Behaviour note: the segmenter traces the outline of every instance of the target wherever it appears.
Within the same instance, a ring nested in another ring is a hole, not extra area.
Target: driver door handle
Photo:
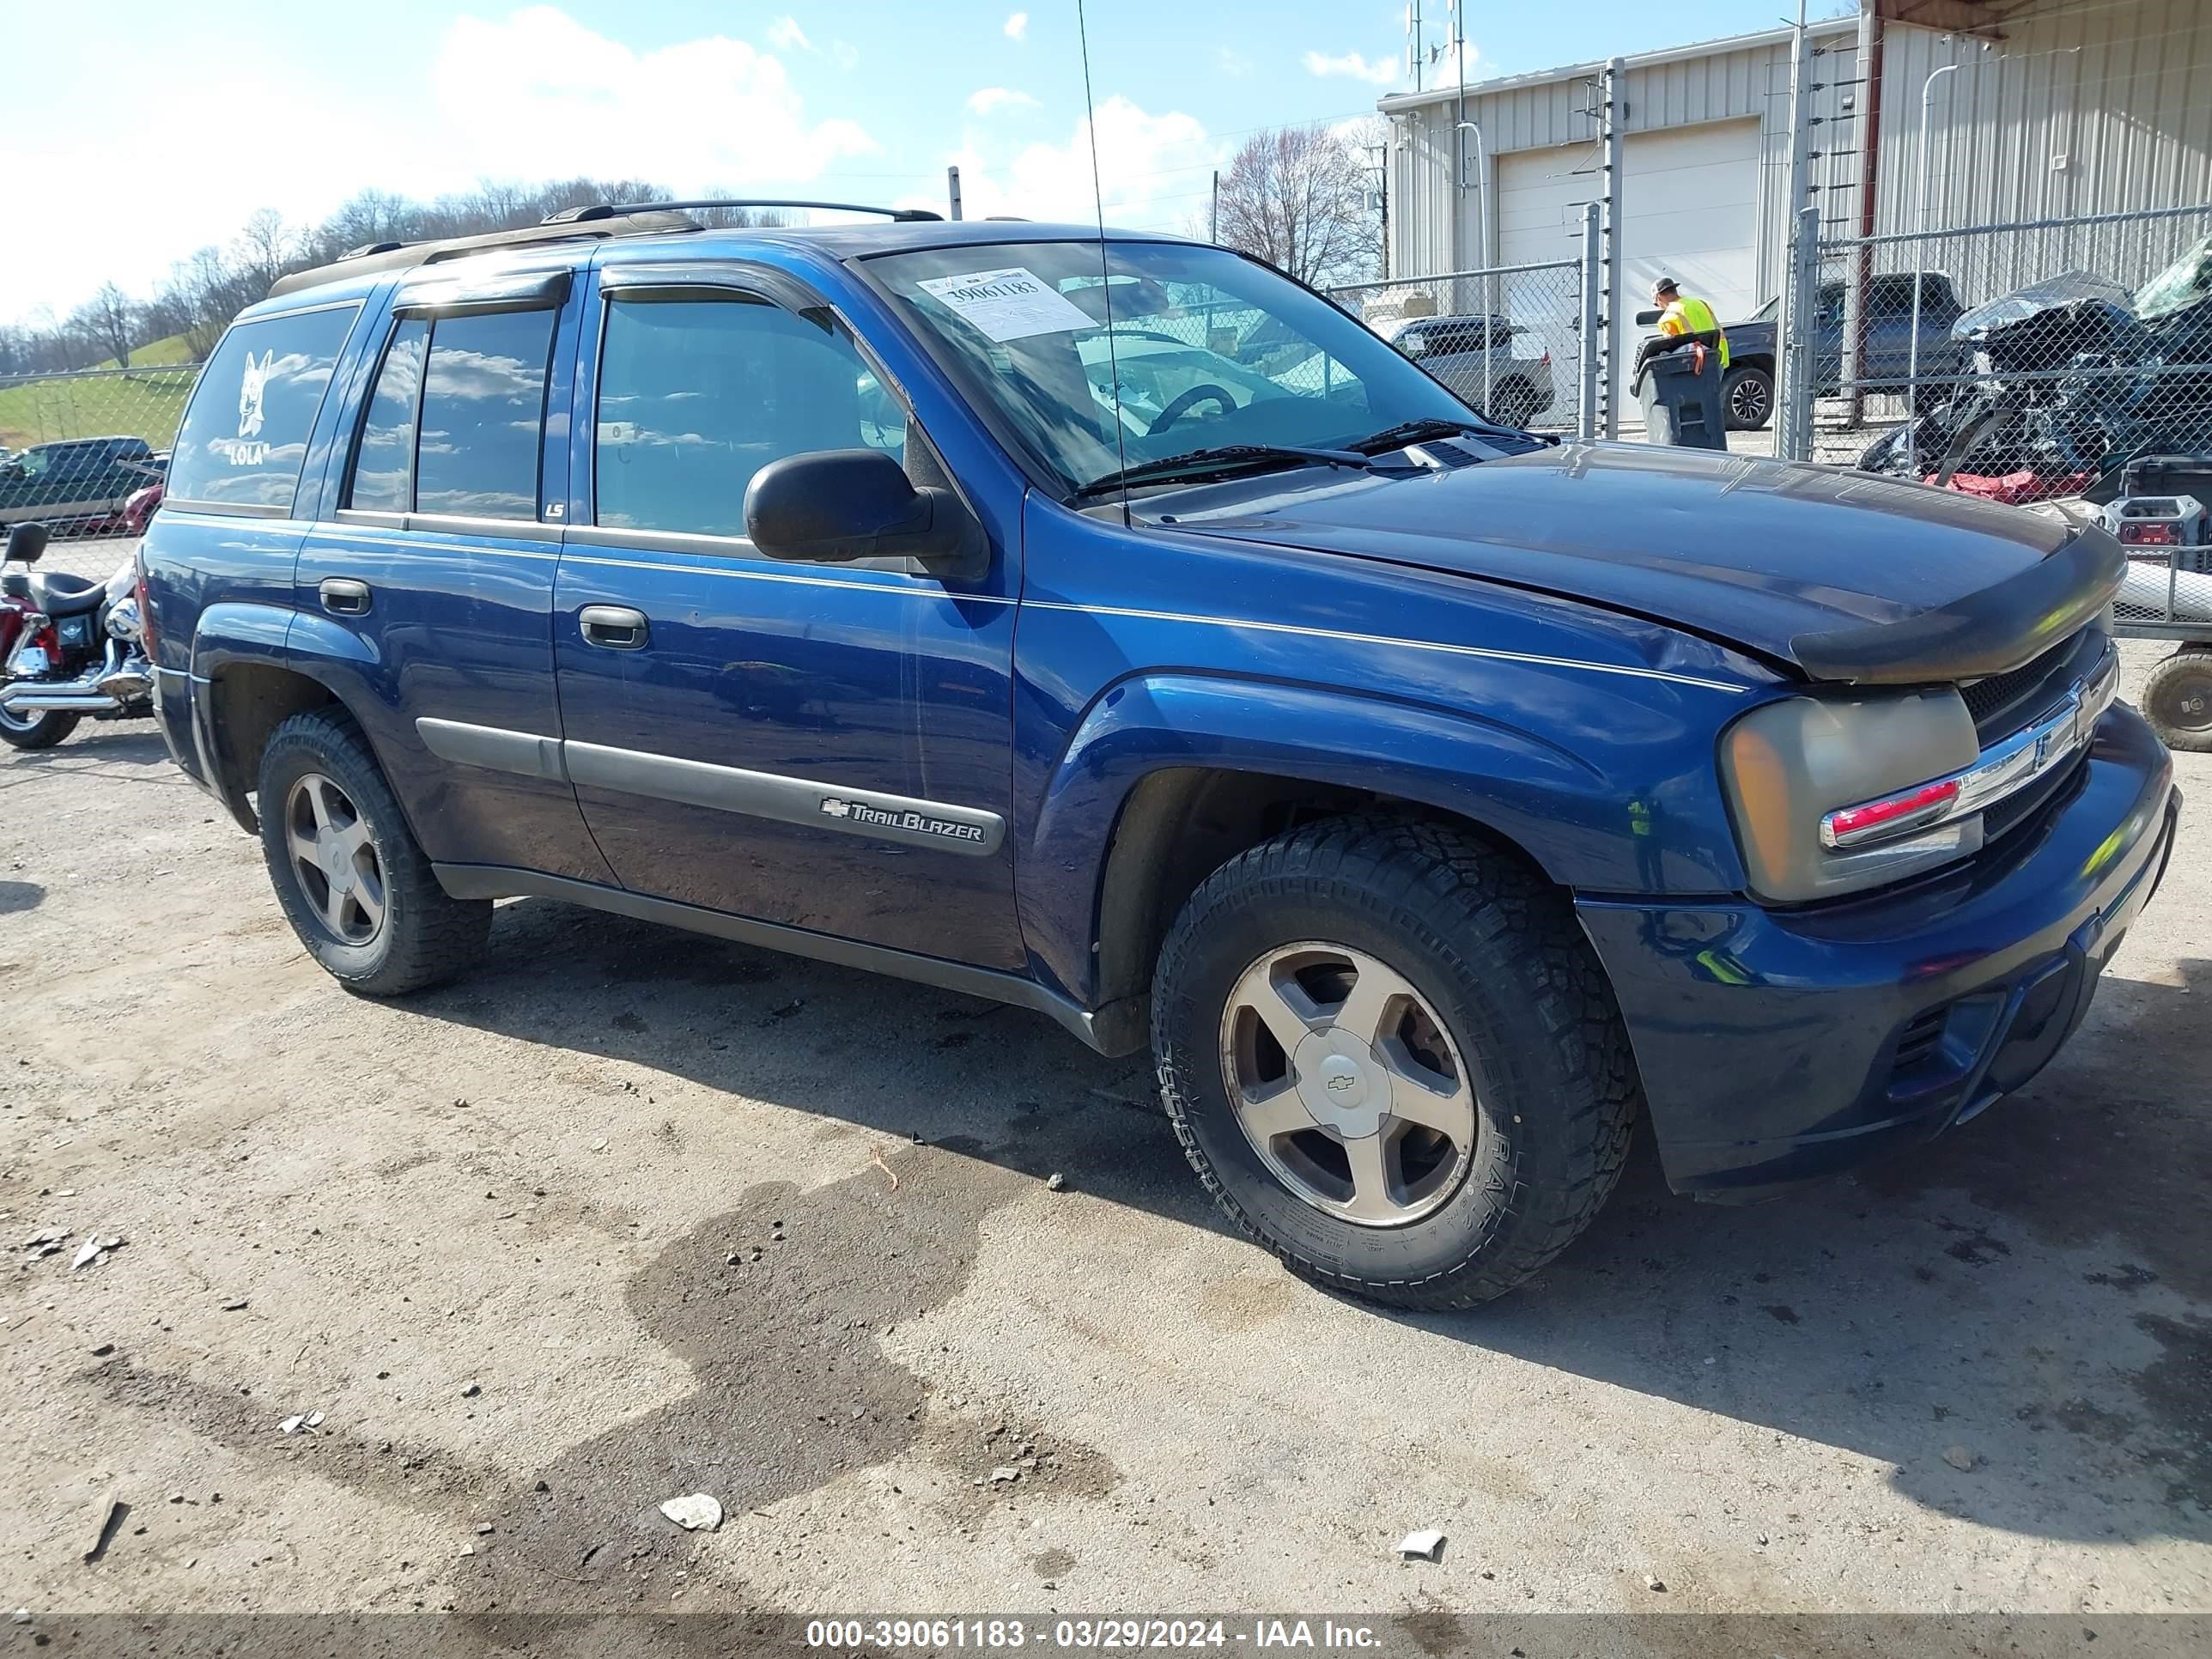
[[[647,620],[642,612],[632,608],[605,605],[585,605],[579,614],[580,629],[586,643],[611,649],[632,650],[642,648],[647,641]]]

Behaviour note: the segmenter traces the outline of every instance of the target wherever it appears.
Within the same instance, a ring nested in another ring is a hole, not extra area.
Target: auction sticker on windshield
[[[918,285],[925,292],[946,305],[995,343],[1037,335],[1094,327],[1097,322],[1029,270],[1018,267],[922,280]]]

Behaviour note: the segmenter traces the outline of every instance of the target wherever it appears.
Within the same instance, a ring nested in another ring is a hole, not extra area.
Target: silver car
[[[1376,324],[1377,331],[1473,407],[1508,427],[1525,427],[1553,406],[1554,392],[1549,351],[1530,356],[1515,350],[1514,339],[1531,332],[1503,316],[1456,315],[1401,319]]]

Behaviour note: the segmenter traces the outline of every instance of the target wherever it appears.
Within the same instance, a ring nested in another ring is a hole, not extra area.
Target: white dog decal
[[[242,439],[251,439],[258,436],[264,422],[264,398],[266,379],[274,362],[274,353],[271,348],[265,350],[258,365],[250,349],[245,359],[239,404],[240,418],[238,435]]]

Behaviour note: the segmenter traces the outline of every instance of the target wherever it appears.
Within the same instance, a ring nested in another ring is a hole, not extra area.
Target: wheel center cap
[[[350,858],[334,841],[325,840],[318,847],[318,858],[326,880],[335,890],[344,891],[353,884],[354,873]]]
[[[1350,1140],[1376,1134],[1389,1111],[1390,1097],[1387,1080],[1368,1042],[1346,1032],[1326,1030],[1312,1033],[1300,1042],[1292,1057],[1299,1098],[1316,1123]]]

